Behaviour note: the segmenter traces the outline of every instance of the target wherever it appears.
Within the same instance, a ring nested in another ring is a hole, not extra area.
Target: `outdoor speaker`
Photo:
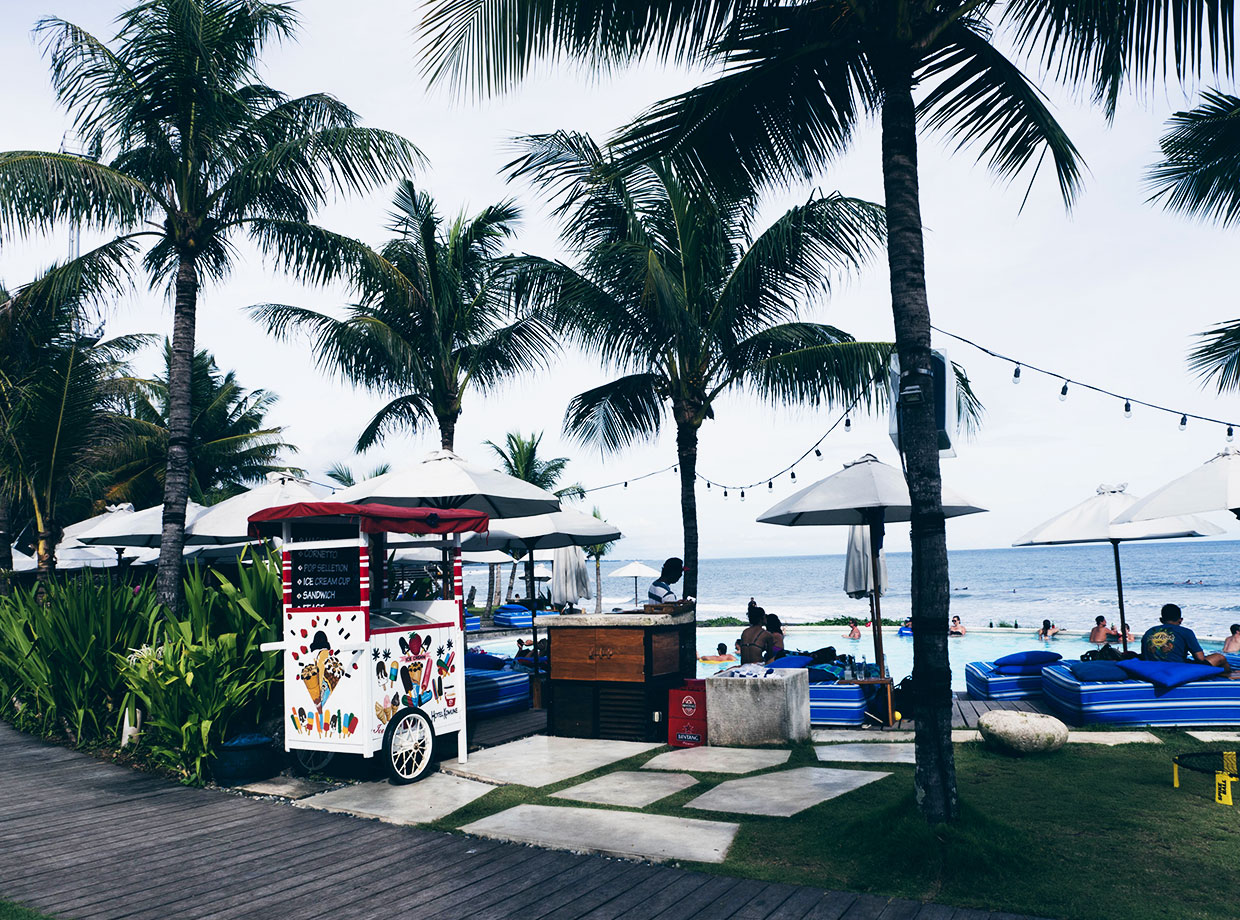
[[[922,381],[910,375],[902,376],[897,352],[892,353],[888,385],[890,410],[889,433],[897,449],[903,453],[901,415],[905,407],[928,396],[933,399],[941,458],[955,458],[954,439],[957,428],[957,384],[955,374],[947,355],[938,350],[931,350],[931,381]]]

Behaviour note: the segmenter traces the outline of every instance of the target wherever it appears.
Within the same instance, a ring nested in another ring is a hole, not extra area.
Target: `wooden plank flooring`
[[[998,709],[1052,714],[1040,699],[1020,700],[974,700],[964,693],[956,693],[953,700],[952,729],[976,729],[978,720],[985,712]],[[903,719],[892,727],[902,730],[912,730],[916,727],[913,719]]]
[[[219,918],[366,920],[396,910],[430,920],[693,920],[997,920],[1002,915],[906,900],[754,881],[415,829],[178,785],[31,739],[0,722],[0,897],[55,916],[80,920],[203,920]]]

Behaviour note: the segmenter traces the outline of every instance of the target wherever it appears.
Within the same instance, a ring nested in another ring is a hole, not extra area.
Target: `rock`
[[[1019,711],[993,710],[982,715],[978,722],[978,728],[983,740],[990,746],[1004,752],[1018,755],[1056,751],[1063,747],[1068,738],[1068,728],[1063,722],[1049,715]]]

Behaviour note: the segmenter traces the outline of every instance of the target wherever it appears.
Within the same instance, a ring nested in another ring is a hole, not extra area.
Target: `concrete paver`
[[[1240,741],[1240,732],[1234,731],[1189,731],[1185,733],[1199,741],[1208,742],[1231,741]]]
[[[238,790],[257,795],[271,795],[289,799],[301,799],[324,791],[330,788],[330,783],[311,780],[299,777],[279,776],[236,787]]]
[[[608,740],[569,738],[536,735],[471,754],[467,764],[445,761],[439,768],[446,773],[499,785],[512,784],[540,787],[556,783],[660,747],[658,743],[644,743]]]
[[[735,748],[704,746],[677,750],[658,755],[643,765],[642,769],[692,772],[745,773],[780,765],[787,761],[791,752],[787,750],[751,748]]]
[[[677,773],[643,773],[631,771],[617,771],[555,793],[552,797],[602,804],[640,808],[697,784],[697,780],[687,774]]]
[[[387,782],[360,783],[309,797],[298,802],[299,806],[380,819],[390,823],[411,825],[431,822],[443,817],[495,789],[493,785],[435,772],[414,783],[407,785],[393,785]]]
[[[1147,731],[1069,731],[1067,742],[1072,743],[1097,744],[1109,746],[1131,743],[1143,743],[1162,744],[1161,740],[1155,735]]]
[[[811,732],[812,743],[871,742],[891,742],[910,741],[914,740],[915,732],[904,730],[886,730],[816,729]]]
[[[792,769],[726,781],[687,803],[686,807],[714,811],[762,815],[789,816],[892,774],[886,772],[808,767]]]
[[[915,745],[910,743],[876,744],[857,743],[853,744],[817,745],[814,750],[819,761],[838,762],[881,763],[915,763]]]
[[[621,811],[522,804],[462,827],[466,833],[553,848],[656,861],[679,859],[713,863],[722,862],[739,828],[739,824]]]

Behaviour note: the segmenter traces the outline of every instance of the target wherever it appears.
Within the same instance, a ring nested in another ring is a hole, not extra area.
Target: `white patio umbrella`
[[[158,547],[161,543],[163,504],[102,522],[80,537],[82,543],[95,546]],[[186,509],[186,528],[188,532],[194,522],[208,509],[190,500]]]
[[[556,548],[552,553],[551,598],[553,604],[568,605],[575,605],[579,599],[590,599],[591,595],[585,555],[583,550],[577,546]]]
[[[186,529],[186,545],[246,543],[252,541],[248,536],[248,516],[266,508],[295,503],[320,501],[328,492],[328,488],[317,486],[288,472],[270,472],[263,484],[206,508]]]
[[[879,461],[870,453],[836,473],[804,488],[773,506],[757,518],[758,522],[794,526],[819,525],[867,525],[870,534],[873,581],[882,584],[877,568],[886,523],[911,520],[911,503],[906,482],[901,471]],[[945,518],[980,512],[986,510],[972,504],[945,485],[941,492]],[[873,595],[873,626],[876,660],[880,675],[885,674],[881,629],[881,607],[878,596]]]
[[[133,503],[126,502],[106,507],[106,511],[102,513],[63,528],[62,535],[62,543],[68,540],[74,541],[74,545],[78,545],[81,536],[103,523],[120,520],[123,516],[135,513]]]
[[[638,580],[644,578],[655,579],[662,573],[640,562],[632,562],[608,574],[608,577],[632,577],[634,581],[634,598],[635,606],[639,605],[638,592]]]
[[[1016,541],[1013,546],[1056,545],[1101,542],[1111,542],[1113,549],[1122,647],[1127,652],[1127,628],[1124,604],[1119,544],[1124,541],[1212,536],[1222,534],[1223,529],[1206,520],[1189,515],[1118,524],[1113,522],[1141,501],[1138,497],[1127,492],[1125,483],[1116,486],[1098,485],[1095,495],[1039,525]]]
[[[37,560],[33,557],[22,552],[14,546],[11,550],[13,562],[13,567],[12,571],[16,573],[29,572],[37,569]]]
[[[544,514],[560,510],[560,501],[555,495],[507,474],[469,463],[451,451],[441,450],[433,452],[421,462],[364,481],[337,493],[333,500],[347,503],[364,504],[385,504],[404,507],[460,508],[486,512],[493,520]]]
[[[1202,465],[1156,490],[1143,499],[1135,502],[1115,519],[1115,523],[1125,523],[1216,511],[1230,511],[1240,519],[1240,450],[1227,448]]]
[[[853,525],[849,529],[844,585],[845,594],[855,599],[869,597],[874,589],[875,580],[870,537],[867,528],[861,525]],[[888,577],[885,550],[879,550],[878,581],[880,595],[886,594],[888,589]]]

